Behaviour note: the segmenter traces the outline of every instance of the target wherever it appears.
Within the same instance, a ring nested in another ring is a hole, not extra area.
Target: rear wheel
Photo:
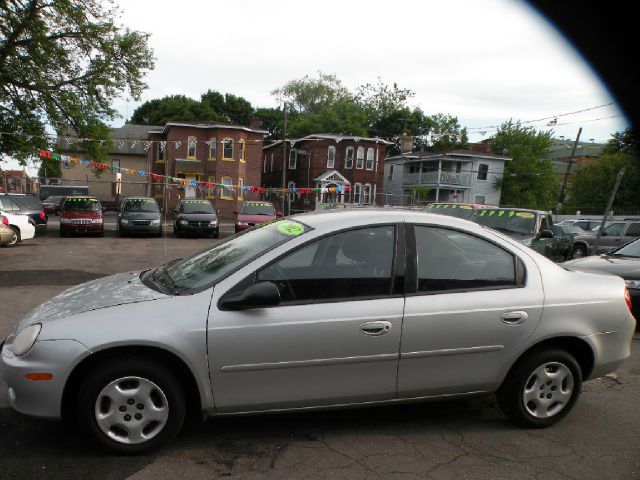
[[[184,422],[186,408],[184,392],[180,383],[170,371],[157,363],[141,358],[128,358],[101,364],[90,372],[80,388],[78,400],[78,416],[81,423],[101,445],[119,454],[140,454],[159,449],[169,443],[179,432]]]
[[[573,259],[578,259],[587,256],[587,250],[585,246],[581,245],[578,245],[573,248],[571,255],[572,260]]]
[[[573,407],[580,393],[582,381],[581,370],[574,357],[567,352],[562,350],[534,351],[519,361],[508,375],[497,394],[498,403],[503,411],[513,422],[522,427],[529,428],[542,428],[550,426],[562,419]]]

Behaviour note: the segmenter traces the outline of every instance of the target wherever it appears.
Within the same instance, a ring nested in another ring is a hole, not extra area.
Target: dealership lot
[[[634,339],[632,359],[615,376],[586,383],[578,407],[561,424],[546,430],[519,430],[506,421],[491,398],[371,409],[273,416],[214,419],[183,433],[169,449],[151,456],[128,459],[108,456],[88,443],[73,430],[58,424],[25,418],[7,408],[6,388],[0,380],[0,478],[127,478],[142,479],[158,477],[305,478],[559,478],[640,478],[640,408],[640,339]],[[104,275],[147,268],[203,249],[219,240],[176,238],[167,224],[164,238],[119,238],[115,231],[115,216],[107,216],[105,237],[58,237],[56,216],[51,219],[47,233],[13,249],[0,249],[0,338],[4,338],[25,312],[70,286]],[[221,238],[228,236],[234,227],[228,223],[222,225]]]

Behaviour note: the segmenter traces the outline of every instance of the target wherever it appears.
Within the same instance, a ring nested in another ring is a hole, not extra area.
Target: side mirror
[[[279,211],[277,212],[276,213],[276,217],[283,217],[283,213]]]
[[[216,214],[220,214],[220,209],[215,209]]]
[[[553,231],[547,229],[540,231],[539,238],[542,239],[547,239],[554,238],[554,234]]]
[[[222,298],[218,305],[221,310],[242,310],[265,307],[280,305],[280,294],[277,286],[271,282],[266,281],[257,283],[249,287],[245,290],[236,294],[229,295]]]

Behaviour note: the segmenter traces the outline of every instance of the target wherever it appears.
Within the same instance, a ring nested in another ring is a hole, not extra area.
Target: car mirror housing
[[[540,232],[539,237],[541,239],[545,239],[554,238],[554,234],[551,230],[545,229]]]
[[[236,294],[226,295],[221,299],[218,305],[221,310],[242,310],[265,307],[276,306],[280,304],[280,294],[277,286],[271,282],[266,281],[257,283],[249,287],[245,290]]]

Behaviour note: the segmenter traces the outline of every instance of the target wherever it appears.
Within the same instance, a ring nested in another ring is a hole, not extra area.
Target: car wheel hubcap
[[[576,249],[573,254],[573,258],[576,259],[581,258],[585,256],[582,250],[580,249]]]
[[[156,384],[145,378],[132,376],[117,379],[105,386],[99,394],[95,404],[95,418],[98,426],[103,433],[116,442],[126,444],[140,444],[153,438],[161,432],[166,424],[169,416],[169,405],[165,394]]]
[[[570,369],[562,363],[554,362],[550,362],[542,365],[535,369],[529,377],[525,385],[522,397],[525,408],[531,416],[542,419],[552,417],[556,415],[565,408],[572,396],[574,387],[574,382],[572,373]]]
[[[10,245],[14,245],[18,240],[18,236],[16,232],[14,230],[11,239],[9,243]]]

